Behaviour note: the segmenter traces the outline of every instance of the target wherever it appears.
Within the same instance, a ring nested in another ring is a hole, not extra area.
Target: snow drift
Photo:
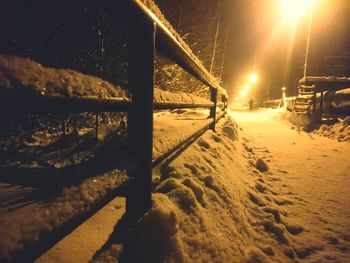
[[[350,113],[350,88],[346,88],[348,89],[344,89],[332,92],[329,92],[326,97],[329,101],[329,105],[332,110],[336,112]]]
[[[16,56],[0,55],[0,94],[14,94],[20,96],[24,96],[30,94],[44,96],[53,96],[71,98],[91,98],[104,99],[113,98],[126,99],[125,91],[120,87],[94,76],[84,74],[68,69],[63,69],[45,68],[40,64],[30,59]],[[155,88],[154,95],[154,101],[164,103],[207,104],[211,102],[208,99],[193,95],[181,92],[177,92],[163,91],[159,88]]]
[[[83,97],[104,99],[105,98],[125,98],[125,93],[121,88],[103,80],[97,77],[94,77],[71,70],[67,69],[61,69],[45,68],[40,64],[28,58],[24,58],[15,56],[0,55],[0,91],[2,94],[13,93],[20,95],[31,94],[46,96],[73,97]]]
[[[160,179],[154,182],[153,201],[152,209],[123,237],[112,238],[107,249],[96,255],[94,262],[151,262],[292,262],[297,256],[297,249],[293,247],[290,236],[297,235],[304,231],[302,226],[285,217],[286,213],[282,206],[290,204],[288,200],[269,189],[269,185],[265,180],[269,172],[259,172],[258,167],[259,159],[245,139],[239,138],[237,126],[230,120],[224,120],[218,126],[218,132],[207,131],[200,139],[195,142],[172,163],[161,169]]]

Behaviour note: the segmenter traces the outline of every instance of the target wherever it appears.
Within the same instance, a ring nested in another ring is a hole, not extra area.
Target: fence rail
[[[127,111],[131,104],[131,102],[129,99],[107,98],[109,99],[87,98],[74,98],[54,97],[32,96],[34,97],[17,98],[19,97],[13,98],[10,97],[6,98],[2,98],[2,102],[0,105],[0,113],[11,114],[36,113],[71,113],[94,112],[118,112]]]
[[[13,114],[38,113],[63,113],[104,112],[127,112],[132,105],[132,100],[128,99],[108,98],[109,99],[86,98],[74,98],[52,97],[41,97],[35,96],[31,98],[2,98],[3,101],[0,105],[0,114],[12,115]],[[154,102],[154,110],[181,109],[206,108],[211,108],[215,105],[213,102],[209,103],[199,103],[177,102]]]

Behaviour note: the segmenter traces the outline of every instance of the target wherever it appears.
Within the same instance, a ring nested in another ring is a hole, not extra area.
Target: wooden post
[[[313,101],[313,112],[317,111],[316,110],[317,100],[317,94],[318,93],[314,92]]]
[[[224,117],[227,113],[227,99],[225,95],[223,95],[224,109],[223,107],[224,115]]]
[[[322,115],[323,111],[324,97],[324,93],[322,90],[320,97],[320,112]]]
[[[211,88],[211,102],[212,102],[215,104],[211,107],[210,112],[210,118],[213,118],[213,121],[210,128],[214,131],[215,131],[216,119],[216,115],[217,99],[217,89],[213,88]]]
[[[147,21],[142,17],[138,17],[129,22],[128,43],[128,88],[131,93],[132,101],[132,105],[128,113],[128,144],[129,150],[135,162],[135,166],[128,172],[131,178],[126,201],[126,213],[131,225],[146,212],[150,209],[152,203],[151,198],[152,168],[153,123],[153,103],[154,81],[154,63],[155,41],[155,32],[156,28],[154,23]]]

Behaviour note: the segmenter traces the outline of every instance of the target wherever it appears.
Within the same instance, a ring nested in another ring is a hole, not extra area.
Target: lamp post
[[[313,18],[313,10],[317,0],[280,0],[280,6],[281,8],[283,21],[294,26],[295,27],[297,25],[300,18],[305,15],[308,15],[308,26],[306,46],[306,51],[304,65],[304,70],[303,75],[305,79],[308,72],[309,53],[310,49],[311,29],[312,22]]]
[[[304,65],[304,71],[303,76],[306,82],[307,71],[308,69],[309,51],[310,49],[311,31],[311,27],[313,16],[313,8],[311,8],[310,11],[308,22],[308,30],[307,34],[306,49]]]

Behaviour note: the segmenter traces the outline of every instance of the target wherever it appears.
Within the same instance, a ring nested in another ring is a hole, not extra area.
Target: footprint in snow
[[[264,192],[266,189],[266,187],[260,183],[256,183],[255,187],[260,193],[264,193]]]
[[[301,226],[297,224],[294,224],[287,222],[286,223],[284,219],[283,225],[284,224],[288,232],[293,235],[298,235],[304,231],[304,228]]]
[[[247,152],[252,153],[253,153],[253,149],[247,145],[246,144],[242,144],[244,145],[244,148]]]
[[[280,212],[276,209],[269,207],[267,207],[262,210],[265,212],[273,215],[276,222],[279,223],[281,222]]]
[[[293,202],[289,200],[285,199],[273,198],[275,199],[273,199],[276,204],[281,206],[293,204]]]
[[[338,245],[340,242],[335,236],[331,235],[328,235],[324,238],[329,242],[327,243],[334,245]]]
[[[261,201],[261,198],[251,192],[248,192],[249,199],[255,204],[261,207],[265,206],[266,205],[262,199]]]
[[[316,252],[314,251],[320,251],[324,249],[324,248],[316,246],[311,245],[307,247],[296,248],[295,251],[297,255],[298,258],[303,259],[309,256],[314,253]]]
[[[269,221],[265,221],[263,224],[264,227],[266,232],[273,234],[278,242],[284,244],[289,244],[289,242],[287,238],[285,236],[285,231],[282,226],[276,223]]]
[[[272,177],[268,179],[269,181],[274,182],[283,181],[279,178]]]
[[[261,172],[265,172],[269,170],[269,167],[265,161],[261,159],[257,159],[256,163],[255,164],[256,168]]]

